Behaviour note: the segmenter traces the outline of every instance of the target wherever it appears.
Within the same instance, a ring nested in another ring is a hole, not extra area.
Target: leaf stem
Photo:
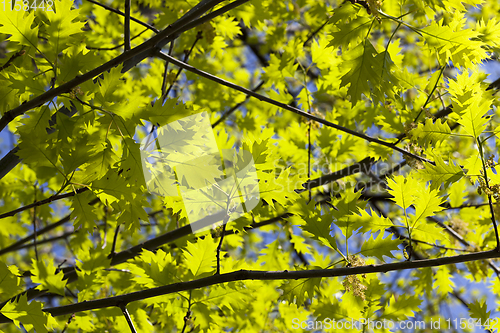
[[[437,88],[437,86],[441,77],[442,76],[444,71],[446,68],[446,64],[440,67],[440,73],[436,81],[424,104],[421,108],[419,112],[414,121],[414,122],[418,121],[418,119],[422,113],[424,109],[430,101],[432,96]]]
[[[492,200],[491,195],[490,193],[487,193],[488,201],[490,209],[491,214],[491,218],[494,228],[496,240],[496,249],[499,253],[500,251],[500,242],[497,225],[495,217],[493,204]],[[482,164],[483,168],[483,178],[485,182],[487,188],[489,189],[489,183],[487,175],[487,170],[485,162],[484,153],[482,145],[482,143],[479,137],[476,137],[475,139],[478,145],[479,150]]]

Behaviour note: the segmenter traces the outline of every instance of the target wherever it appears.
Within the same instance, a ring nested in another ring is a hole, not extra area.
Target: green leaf
[[[287,266],[287,259],[283,252],[283,247],[282,249],[281,243],[279,239],[278,239],[265,246],[265,248],[261,250],[258,262],[262,264],[263,262],[263,268],[268,269],[273,268],[279,270],[285,269]]]
[[[274,162],[271,158],[272,157],[271,152],[269,148],[271,142],[270,138],[257,138],[254,140],[248,139],[244,141],[242,147],[243,149],[252,153],[253,158],[256,168],[263,171],[266,170],[270,170],[275,167]]]
[[[35,24],[33,27],[35,16],[34,11],[28,12],[20,10],[6,10],[2,9],[0,12],[0,33],[11,35],[8,40],[30,47],[37,47],[39,26]]]
[[[412,137],[418,141],[419,145],[424,147],[427,149],[431,145],[435,146],[439,146],[443,142],[450,137],[451,130],[446,120],[438,119],[434,122],[431,118],[427,118],[424,123],[419,123],[417,127],[410,132]]]
[[[469,314],[471,318],[481,319],[482,324],[483,323],[490,318],[491,311],[487,311],[487,305],[485,299],[481,302],[480,300],[476,300],[473,302],[468,304]]]
[[[42,302],[33,301],[28,304],[27,299],[27,295],[24,294],[19,297],[17,302],[8,302],[0,311],[4,315],[8,318],[13,320],[15,325],[19,328],[21,323],[28,332],[32,331],[33,329],[38,333],[47,333],[54,328],[58,326],[54,318],[48,313],[42,311]]]
[[[70,42],[69,37],[78,33],[81,33],[85,23],[80,21],[80,9],[73,9],[74,3],[70,0],[53,0],[54,7],[55,7],[53,11],[44,11],[50,23],[46,25],[46,35],[48,36],[50,44],[55,48],[54,52],[56,55],[63,50],[70,46],[69,43]]]
[[[107,138],[104,142],[99,142],[95,144],[93,148],[89,153],[90,157],[88,162],[89,163],[81,167],[87,176],[90,181],[93,180],[100,179],[106,175],[108,171],[119,159],[114,150],[113,151],[113,146]]]
[[[332,204],[336,209],[331,210],[331,215],[335,218],[334,223],[339,227],[346,238],[350,238],[354,230],[351,225],[351,217],[359,212],[367,203],[358,199],[361,195],[361,191],[354,192],[354,188],[349,185],[341,196],[340,200],[335,200],[333,197]]]
[[[366,257],[373,256],[377,258],[382,261],[384,261],[383,257],[387,256],[391,258],[395,258],[391,251],[399,250],[398,246],[403,242],[398,239],[392,239],[392,236],[389,236],[384,239],[383,237],[384,233],[380,232],[377,238],[371,238],[371,237],[362,244],[360,254],[362,254]]]
[[[376,70],[378,68],[378,61],[375,59],[377,52],[369,40],[365,39],[358,45],[352,49],[344,53],[342,57],[343,61],[342,65],[346,72],[341,79],[340,87],[345,87],[349,86],[347,93],[351,96],[351,102],[354,107],[360,99],[362,94],[370,98],[371,89],[370,84],[375,85],[379,83],[379,77]]]
[[[419,307],[423,301],[416,295],[398,295],[397,300],[394,295],[391,295],[387,306],[385,307],[383,317],[394,321],[398,321],[405,320],[409,318],[414,316],[415,312],[419,312]]]
[[[93,207],[89,203],[96,197],[89,191],[85,191],[87,192],[80,193],[74,196],[73,200],[72,205],[73,210],[72,215],[76,217],[74,224],[75,228],[80,228],[91,231],[95,227],[97,227],[98,218]]]
[[[442,266],[437,269],[437,271],[434,276],[433,287],[433,289],[437,291],[437,293],[441,296],[446,296],[453,291],[453,289],[455,285],[452,280],[453,280],[453,276],[450,273],[448,268]]]
[[[76,265],[80,274],[90,274],[98,272],[104,269],[109,267],[111,260],[102,248],[92,249],[86,248],[78,252],[78,260],[76,261]]]
[[[219,34],[230,40],[233,40],[236,36],[241,34],[241,29],[237,21],[235,21],[232,17],[228,17],[218,16],[217,18],[213,20],[214,25],[215,23],[215,28],[218,33]]]
[[[160,249],[156,252],[152,252],[144,249],[141,253],[138,259],[131,263],[126,264],[131,273],[136,276],[131,279],[135,282],[145,288],[153,288],[170,284],[179,281],[176,274],[179,267],[170,253],[166,253]]]
[[[462,5],[464,4],[473,5],[471,6],[476,6],[483,3],[485,1],[483,0],[443,0],[443,3],[448,7],[453,9],[457,9],[459,11],[463,11],[467,9]]]
[[[472,103],[469,105],[463,113],[459,123],[463,125],[465,131],[470,135],[475,138],[479,137],[480,134],[483,133],[486,128],[486,124],[488,123],[488,119],[484,117],[490,109],[491,105],[491,100],[483,100],[479,97],[473,99]]]
[[[433,186],[439,187],[442,183],[446,187],[450,184],[458,181],[464,176],[464,172],[457,164],[456,166],[450,158],[448,164],[446,164],[442,157],[436,154],[437,155],[432,155],[434,161],[436,165],[425,162],[424,163],[425,168],[419,172],[419,176],[421,176],[424,180],[433,182]]]
[[[328,214],[322,215],[320,209],[315,207],[315,202],[313,201],[307,204],[300,199],[297,203],[303,209],[300,209],[301,229],[309,233],[312,238],[329,247],[333,249],[337,249],[337,245],[334,237],[331,236],[331,227],[333,220],[332,216]]]
[[[140,230],[141,226],[140,221],[149,222],[149,217],[147,213],[144,208],[148,206],[148,203],[145,198],[143,194],[132,193],[133,201],[128,201],[124,204],[122,208],[122,212],[117,219],[117,223],[123,223],[127,229],[133,231]]]
[[[358,297],[354,296],[352,292],[345,292],[342,296],[341,301],[334,298],[333,302],[324,302],[315,307],[314,314],[315,318],[319,320],[323,320],[326,318],[332,318],[338,321],[343,319],[350,322],[352,320],[356,321],[362,318],[365,305],[365,302]]]
[[[103,78],[98,80],[99,91],[96,95],[96,101],[100,104],[104,106],[109,105],[111,101],[115,100],[115,96],[117,91],[117,87],[119,87],[122,83],[120,80],[122,75],[120,66],[112,68],[109,72],[103,73]]]
[[[205,237],[203,240],[199,239],[196,243],[188,242],[186,249],[183,249],[183,255],[186,265],[193,275],[194,278],[198,278],[206,276],[213,272],[214,272],[214,266],[216,262],[216,251],[218,244],[212,237]]]
[[[120,176],[117,170],[110,169],[106,175],[100,179],[96,181],[92,182],[91,187],[94,193],[102,202],[106,203],[111,204],[119,200],[124,199],[128,201],[132,201],[133,199],[131,190],[126,181],[126,179]]]
[[[455,66],[461,66],[470,67],[481,62],[484,59],[488,57],[486,51],[483,47],[483,43],[477,40],[478,33],[470,29],[464,29],[465,17],[461,14],[456,12],[451,22],[446,25],[442,19],[438,22],[434,22],[428,27],[422,29],[422,35],[426,43],[430,49],[436,49],[442,65],[451,60]]]
[[[328,45],[329,46],[337,47],[342,46],[343,49],[348,49],[351,44],[357,43],[359,39],[365,39],[372,22],[373,18],[366,16],[357,16],[348,23],[346,24],[339,24],[337,27],[337,31],[332,32],[331,36],[333,38]]]
[[[248,302],[250,302],[256,299],[255,293],[259,289],[255,289],[248,285],[240,281],[235,282],[231,282],[223,285],[219,285],[211,290],[207,298],[200,300],[206,304],[209,302],[212,302],[228,308],[232,311],[240,311],[246,308]]]
[[[146,186],[145,181],[144,172],[142,164],[142,159],[140,149],[140,145],[131,138],[124,138],[123,143],[126,147],[123,152],[123,155],[120,163],[120,167],[123,172],[124,177],[131,183],[137,186]]]
[[[96,329],[92,322],[92,317],[87,314],[81,313],[76,313],[72,321],[79,328],[84,332],[91,332]]]
[[[388,218],[379,215],[374,211],[370,208],[367,210],[361,210],[358,215],[356,214],[349,217],[349,222],[351,225],[351,229],[363,233],[372,232],[370,233],[375,233],[379,231],[383,231],[390,227],[394,226],[393,222]]]
[[[19,291],[21,284],[21,280],[20,278],[21,274],[18,268],[13,265],[7,266],[4,262],[0,262],[0,294],[6,299],[13,296]]]
[[[412,176],[406,177],[399,175],[388,179],[387,182],[389,188],[388,192],[395,198],[391,198],[398,206],[405,210],[413,204],[415,200],[414,195],[414,189],[419,186],[417,182]]]
[[[420,219],[420,220],[414,222],[410,222],[411,226],[411,230],[412,238],[432,244],[436,244],[438,240],[444,242],[449,241],[449,237],[448,233],[444,231],[442,227],[438,226],[435,222],[429,222],[425,220]]]
[[[415,198],[414,204],[415,210],[415,221],[426,218],[430,216],[434,216],[436,212],[442,211],[445,207],[439,206],[444,202],[443,198],[438,196],[439,193],[438,190],[432,190],[428,187],[426,187],[417,192]]]
[[[286,300],[290,303],[295,303],[298,305],[303,305],[306,300],[313,298],[315,290],[319,285],[321,281],[321,278],[310,278],[308,279],[288,280],[283,283],[279,288],[283,290],[282,298]],[[312,266],[307,269],[321,269],[321,267],[316,266]],[[305,270],[299,268],[296,270]],[[340,285],[339,288],[340,291]]]
[[[163,105],[160,101],[155,102],[153,106],[149,105],[138,113],[138,116],[142,119],[148,120],[154,124],[158,124],[160,127],[178,120],[191,115],[198,113],[198,112],[191,109],[177,99],[167,99]]]
[[[33,283],[37,283],[41,284],[36,288],[39,290],[48,290],[49,292],[58,294],[64,297],[65,293],[65,288],[67,280],[63,280],[64,274],[61,270],[56,273],[56,268],[52,261],[48,258],[41,258],[38,260],[32,259],[32,278]]]
[[[290,175],[291,171],[291,168],[287,168],[282,171],[276,179],[272,173],[258,172],[260,194],[260,198],[268,203],[271,207],[275,208],[274,201],[275,201],[284,206],[286,206],[288,202],[297,200],[299,196],[295,191],[295,189],[299,189],[305,181],[298,175]]]

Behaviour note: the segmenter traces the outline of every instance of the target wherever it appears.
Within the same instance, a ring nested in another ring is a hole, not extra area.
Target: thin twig
[[[165,65],[163,79],[161,89],[162,102],[164,103],[166,99],[167,96],[165,92],[166,92],[167,79],[168,73],[168,68],[169,62],[167,61],[165,61]],[[170,44],[169,51],[169,55],[171,55],[172,54],[174,45],[174,41],[173,40]]]
[[[229,219],[229,216],[228,213],[224,219],[221,232],[220,233],[220,238],[219,243],[217,249],[216,255],[217,263],[216,273],[214,274],[219,275],[220,273],[220,254],[224,238],[226,230],[226,223],[227,223]]]
[[[426,162],[435,165],[434,162],[398,147],[392,144],[369,136],[331,122],[303,111],[299,109],[277,101],[248,89],[240,86],[198,69],[168,55],[160,51],[156,54],[159,58],[170,61],[174,64],[198,75],[225,86],[251,96],[267,103],[274,105],[325,125],[336,129],[362,139],[366,141],[378,144],[384,146],[420,161]]]
[[[326,21],[322,24],[314,31],[311,33],[303,44],[303,47],[306,47],[309,42],[324,28],[329,21],[331,17],[332,16],[328,17]]]
[[[494,227],[494,229],[496,240],[496,248],[500,253],[500,244],[499,233],[496,221],[495,216],[491,193],[487,193],[487,195],[490,211],[492,223]],[[478,145],[480,155],[483,169],[482,168],[483,173],[482,177],[484,180],[487,189],[490,189],[489,182],[487,174],[487,170],[483,148],[482,142],[481,142],[479,137],[475,138],[475,139]]]
[[[32,245],[22,246],[22,245],[28,242],[38,236],[40,236],[50,231],[67,222],[71,220],[71,214],[67,214],[64,218],[45,227],[37,231],[37,236],[33,233],[0,250],[0,255],[10,252],[15,251],[19,249],[31,246]],[[93,205],[99,201],[98,197],[87,204]],[[70,232],[53,239],[58,239],[66,235],[73,233],[74,232]],[[47,239],[42,241],[38,241],[38,244],[47,243]]]
[[[20,50],[10,57],[9,59],[4,65],[0,66],[0,72],[5,69],[9,67],[15,59],[25,54],[27,52],[24,50]]]
[[[450,207],[445,207],[445,210],[461,209],[468,208],[476,208],[486,206],[490,204],[488,203],[473,204],[471,203],[466,203],[461,205],[453,207],[449,206]],[[448,202],[447,204],[449,205]]]
[[[77,230],[66,232],[58,236],[56,236],[40,240],[37,240],[37,245],[39,246],[44,244],[51,243],[51,244],[58,240],[67,238],[69,236],[73,234],[79,232],[78,228]],[[28,244],[22,245],[13,250],[8,252],[16,251],[33,247],[35,245],[32,243]]]
[[[374,160],[371,158],[366,158],[361,161],[331,174],[325,175],[316,179],[310,180],[302,185],[303,189],[294,190],[298,193],[300,193],[314,187],[318,187],[330,183],[348,176],[353,175],[359,172],[364,172],[369,169]],[[140,244],[128,250],[121,252],[121,256],[125,253],[133,254],[132,256],[121,260],[125,261],[133,257],[140,252],[142,248],[153,249],[166,243],[172,241],[168,235],[166,239],[162,238],[170,233],[167,234],[157,237],[149,241]],[[23,244],[34,238],[34,235],[32,234],[3,249],[0,249],[0,255],[16,250]],[[38,235],[44,234],[69,221],[71,215],[67,215],[66,217],[38,231]],[[49,198],[41,201],[46,201],[43,203],[37,201],[37,205],[41,205],[56,200],[72,196],[74,192],[70,192],[59,196],[47,202]],[[0,215],[0,218],[11,216],[21,211],[31,208],[34,204]],[[189,225],[182,228],[182,229],[186,229],[180,233],[178,237],[182,237],[189,234],[190,227]],[[99,201],[99,199],[95,199],[88,204],[93,205]],[[79,193],[84,192],[88,188],[82,188],[76,191]],[[159,212],[157,211],[150,214],[156,214]],[[174,231],[178,233],[180,229]]]
[[[305,256],[303,252],[298,251],[294,244],[292,242],[292,236],[290,231],[289,236],[290,246],[291,246],[295,254],[296,254],[300,261],[304,266],[308,266],[309,264],[309,262]]]
[[[109,48],[102,47],[98,47],[86,46],[87,49],[92,50],[109,51],[117,49],[125,45],[126,44],[122,43],[113,47],[107,47]],[[147,31],[149,30],[147,29],[145,29],[139,33],[131,38],[131,40],[133,40],[139,37]]]
[[[114,234],[112,246],[110,254],[109,253],[108,258],[113,258],[116,253],[116,251],[115,253],[117,239],[121,223],[117,223],[117,225],[115,229],[115,234]]]
[[[468,249],[451,248],[444,246],[435,244],[420,240],[412,238],[412,241],[416,243],[424,244],[432,247],[446,250],[453,251],[462,252],[466,252],[473,253],[478,251],[466,250]],[[401,238],[409,240],[409,238],[408,237],[404,235],[400,235],[400,239]]]
[[[191,310],[192,302],[191,304],[192,296],[192,292],[190,292],[188,302],[188,309],[184,318],[184,324],[181,333],[185,333],[185,329],[187,328],[188,322],[190,322],[191,318]]]
[[[469,309],[468,305],[466,304],[458,293],[454,291],[452,294],[454,297]],[[406,236],[401,235],[397,229],[398,228],[391,227],[390,230],[393,233],[399,238],[403,238]],[[373,206],[382,216],[387,217],[385,213],[375,204],[372,204]],[[423,256],[420,254],[416,252],[412,253],[417,259],[418,260],[423,260]],[[488,261],[489,265],[496,271],[498,276],[498,270],[494,264],[493,265],[489,259]],[[415,241],[415,239],[412,240]]]
[[[126,307],[126,303],[120,302],[118,306],[121,309],[124,316],[130,329],[132,333],[137,333],[137,331],[132,321],[129,313]]]
[[[33,240],[35,255],[36,260],[38,263],[39,258],[38,254],[37,241],[37,235],[36,216],[36,205],[33,209],[33,219],[32,217],[33,233],[34,235]],[[36,202],[36,187],[34,187],[35,196],[34,198],[34,202]]]
[[[43,205],[58,200],[74,196],[77,194],[81,193],[88,190],[89,189],[85,187],[83,188],[77,189],[76,191],[70,192],[64,194],[54,195],[50,197],[33,203],[5,213],[1,214],[0,215],[0,219],[10,216],[12,216],[18,213],[29,209],[35,207]]]
[[[201,31],[199,31],[191,47],[187,53],[185,53],[184,61],[186,64],[189,58],[189,57],[198,41],[202,38],[202,34]],[[181,69],[180,67],[174,79],[164,94],[163,99],[166,99],[168,95],[173,87],[175,82],[177,82],[178,79],[182,71],[182,67]]]
[[[61,332],[61,333],[65,333],[69,325],[74,318],[75,316],[75,314],[71,314],[66,323],[65,324],[65,325],[62,331]]]
[[[307,179],[310,180],[311,174],[311,165],[312,147],[311,140],[312,130],[311,132],[312,126],[312,121],[309,121],[308,124],[307,134],[308,140],[308,153],[307,168],[308,170]],[[306,70],[301,66],[302,69],[304,73],[304,83],[303,81],[304,86],[303,89],[305,89],[307,98],[308,109],[307,113],[311,114],[312,112],[311,102],[310,99],[309,92],[307,87]],[[309,203],[312,199],[312,190],[310,189],[309,188],[308,195]]]
[[[427,219],[435,223],[445,230],[448,234],[457,240],[463,245],[467,248],[472,246],[471,245],[471,244],[463,238],[463,237],[450,227],[438,219],[434,217],[430,216],[431,217],[427,217]],[[500,268],[498,268],[495,264],[490,261],[488,261],[489,266],[493,269],[499,279],[500,279]],[[385,213],[380,209],[376,203],[377,202],[371,202],[372,206],[383,216],[386,217]]]
[[[125,14],[119,10],[106,5],[98,2],[94,0],[87,0],[87,1],[102,7],[114,13],[118,14],[122,16],[125,16]],[[160,32],[159,30],[152,26],[146,23],[131,16],[130,15],[130,20],[131,20],[155,32],[156,33]]]
[[[238,103],[232,107],[227,111],[216,121],[212,124],[212,127],[216,127],[218,125],[222,122],[236,110],[246,102],[250,97],[250,95],[247,95],[244,101]],[[255,92],[261,89],[261,88],[265,82],[264,81],[260,81],[258,85],[254,88],[251,90]]]
[[[193,229],[193,224],[189,224],[136,245],[126,250],[117,253],[112,259],[110,265],[113,266],[117,265],[135,257],[145,249],[149,250],[153,250],[163,245],[174,241],[190,234]],[[324,184],[359,172],[368,167],[365,165],[373,159],[367,158],[358,163],[333,173],[317,179],[302,185],[306,189],[311,186],[320,186]],[[258,228],[280,221],[292,215],[290,212],[273,218],[268,220],[256,223],[244,228],[247,231]],[[64,279],[69,283],[76,281],[78,277],[76,273],[75,267],[67,267],[65,271]],[[23,293],[27,293],[29,301],[30,300],[46,293],[46,291],[39,290],[34,288],[30,288]],[[232,230],[225,232],[226,236],[235,232]],[[0,309],[8,300],[0,304]],[[212,221],[214,217],[207,217]],[[225,217],[222,215],[221,220]],[[300,192],[301,190],[295,190]],[[18,296],[14,296],[12,299]]]
[[[131,49],[130,30],[130,18],[131,0],[124,0],[125,2],[124,24],[124,51],[127,51]]]

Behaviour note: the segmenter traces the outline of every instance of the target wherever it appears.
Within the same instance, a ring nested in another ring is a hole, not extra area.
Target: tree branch
[[[82,75],[77,75],[75,78],[32,99],[23,103],[17,107],[6,112],[0,119],[0,132],[13,120],[17,117],[34,108],[38,107],[60,95],[69,91],[81,84],[98,76],[104,72],[127,61],[122,71],[126,71],[130,69],[145,58],[156,53],[164,45],[174,39],[180,34],[201,24],[212,19],[215,13],[220,16],[227,11],[240,5],[250,0],[238,0],[200,18],[200,16],[223,1],[221,0],[202,0],[199,4],[194,7],[181,18],[148,40],[132,49],[123,53],[115,58],[92,70]]]
[[[66,315],[79,312],[118,306],[122,303],[127,304],[131,302],[168,294],[197,289],[223,283],[236,281],[257,280],[265,281],[276,280],[292,280],[325,277],[332,277],[353,275],[375,273],[386,273],[392,271],[404,270],[439,266],[481,260],[499,258],[500,253],[495,250],[487,251],[441,258],[399,262],[394,263],[329,269],[303,270],[297,271],[263,271],[241,270],[186,282],[181,282],[160,287],[135,292],[123,295],[88,301],[62,306],[43,309],[43,311],[47,312],[54,316]],[[7,317],[0,318],[0,323],[11,322]]]
[[[267,103],[274,105],[325,125],[336,129],[362,139],[366,141],[375,143],[386,147],[419,160],[434,164],[434,162],[412,153],[387,142],[371,137],[363,133],[360,133],[345,127],[333,123],[309,113],[303,111],[299,109],[277,101],[248,89],[240,86],[198,69],[174,58],[160,51],[156,55],[163,60],[167,60],[176,65],[198,75],[225,86],[251,96]]]
[[[130,329],[132,333],[137,333],[137,332],[136,328],[135,328],[129,313],[124,303],[120,303],[119,306],[125,318]]]
[[[124,26],[124,51],[127,51],[131,49],[130,30],[130,21],[131,19],[130,14],[131,0],[124,0],[125,1],[125,5]]]
[[[29,209],[35,207],[43,205],[58,200],[70,197],[88,190],[88,188],[80,188],[75,191],[66,193],[65,194],[53,195],[50,197],[33,203],[5,213],[1,214],[0,215],[0,219],[10,216],[12,216],[18,213]]]
[[[98,2],[94,0],[87,0],[87,1],[102,7],[112,12],[122,16],[125,16],[125,14],[119,10]],[[161,31],[152,26],[147,23],[146,23],[131,16],[130,15],[130,20],[135,22],[155,32],[155,33],[159,33],[157,32]]]
[[[250,95],[247,95],[244,101],[238,103],[222,114],[220,118],[212,124],[213,129],[214,128],[221,123],[228,117],[237,109],[247,101],[250,97]],[[259,90],[260,90],[264,83],[264,81],[260,81],[258,85],[254,88],[251,90],[255,92]]]
[[[13,54],[9,59],[4,65],[0,66],[0,72],[5,69],[9,67],[15,59],[25,54],[26,52],[25,50],[21,50]]]

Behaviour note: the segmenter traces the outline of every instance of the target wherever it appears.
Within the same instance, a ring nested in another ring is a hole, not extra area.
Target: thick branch
[[[394,263],[342,268],[312,270],[290,271],[259,271],[241,270],[191,281],[177,283],[169,285],[135,292],[128,294],[112,297],[82,302],[74,304],[44,309],[43,311],[47,312],[54,316],[58,316],[103,308],[119,306],[119,304],[127,304],[131,302],[168,294],[197,289],[227,282],[251,280],[291,280],[311,278],[345,276],[358,274],[379,273],[383,273],[394,271],[446,265],[496,258],[500,258],[500,253],[495,250],[487,251],[442,258],[399,262]],[[7,318],[0,318],[0,323],[9,322]]]

